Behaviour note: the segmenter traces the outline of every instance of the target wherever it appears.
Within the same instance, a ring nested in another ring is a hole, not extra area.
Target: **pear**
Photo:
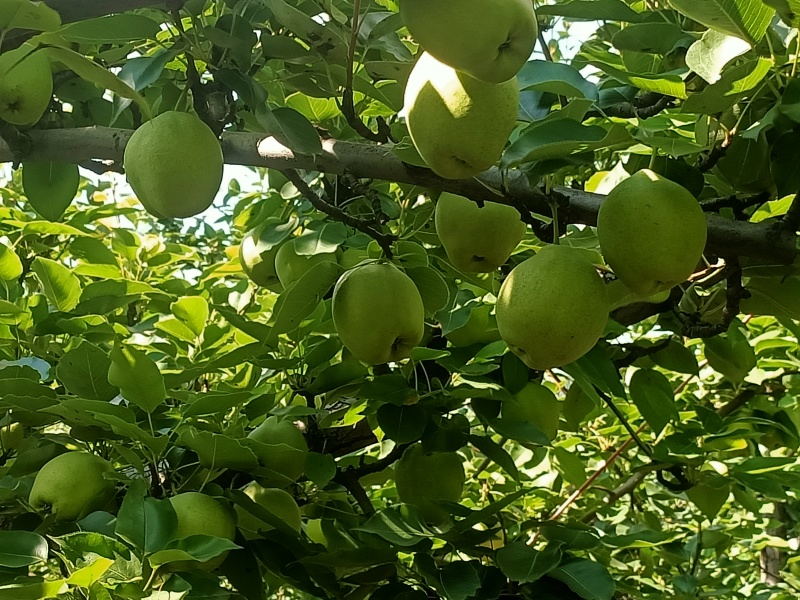
[[[40,120],[50,103],[53,91],[53,81],[50,63],[44,52],[32,49],[30,45],[24,45],[19,48],[0,55],[0,119],[17,126],[33,125]]]
[[[161,114],[139,127],[130,138],[124,153],[124,165],[127,179],[145,209],[156,218],[185,218],[200,214],[211,205],[221,185],[223,173],[223,155],[219,141],[210,128],[195,115],[173,111]]]
[[[259,286],[264,287],[279,294],[283,289],[276,272],[276,257],[281,244],[271,244],[262,239],[267,223],[265,223],[246,233],[239,247],[239,259],[243,269],[250,280]]]
[[[514,77],[531,56],[537,40],[538,26],[531,0],[401,0],[400,5],[400,14],[413,37],[424,49],[440,61],[458,70],[490,83],[501,83]]]
[[[275,269],[279,280],[284,289],[288,288],[295,283],[307,272],[315,265],[324,262],[338,263],[338,253],[322,253],[310,255],[297,254],[297,245],[299,238],[295,238],[286,242],[280,246],[275,257]]]
[[[284,490],[273,488],[265,488],[255,482],[250,482],[243,490],[248,497],[289,526],[299,532],[301,528],[302,520],[300,509],[292,496]],[[255,539],[259,537],[259,532],[270,531],[273,527],[260,519],[240,506],[236,505],[235,509],[237,516],[237,524],[246,539]]]
[[[704,214],[698,202],[690,192],[678,184],[645,169],[618,184],[602,203],[598,215],[597,232],[602,253],[607,263],[626,286],[639,295],[648,296],[667,290],[687,280],[700,261],[707,237],[707,226]]]
[[[258,444],[248,444],[264,467],[279,475],[272,481],[266,476],[262,478],[278,485],[286,484],[298,480],[305,470],[305,464],[308,453],[308,445],[302,433],[290,420],[279,420],[277,416],[270,416],[248,435],[248,439]]]
[[[16,422],[0,427],[0,456],[17,449],[25,439],[26,435],[25,428],[21,423]]]
[[[501,286],[496,306],[497,325],[501,336],[509,346],[530,368],[541,370],[563,365],[578,359],[592,348],[604,331],[608,316],[609,303],[603,281],[583,250],[566,246],[547,246],[512,270]]]
[[[206,535],[218,537],[233,541],[236,533],[235,519],[230,510],[225,507],[212,497],[198,492],[184,492],[168,499],[177,515],[177,527],[175,538],[181,539],[196,535]],[[220,555],[207,561],[177,561],[169,564],[169,569],[173,571],[191,570],[195,569],[208,571],[214,570],[226,559],[227,551]]]
[[[545,434],[549,440],[553,440],[558,433],[560,416],[560,404],[556,396],[550,389],[539,383],[530,382],[515,395],[514,399],[502,402],[501,414],[503,418],[519,422],[528,422],[532,424]]]
[[[520,219],[520,213],[513,207],[487,201],[483,207],[464,197],[445,192],[438,198],[435,214],[435,225],[437,233],[451,263],[458,270],[464,272],[492,272],[505,263],[517,245],[525,236],[526,226]]]
[[[462,459],[458,454],[449,452],[426,452],[421,444],[414,444],[405,450],[395,469],[395,483],[399,499],[405,503],[417,506],[423,518],[429,523],[439,526],[449,520],[449,513],[438,505],[439,501],[459,502],[466,478]]]
[[[76,521],[94,511],[102,509],[113,497],[115,486],[113,480],[104,478],[105,474],[113,473],[113,466],[106,460],[96,455],[77,451],[62,454],[50,460],[38,472],[31,489],[29,503],[36,510],[49,508],[56,521]]]
[[[432,55],[425,53],[418,60],[411,73],[405,89],[405,106],[407,126],[417,151],[435,173],[447,179],[470,178],[488,169],[498,161],[517,120],[519,97],[519,87],[515,78],[497,85],[483,82],[463,72],[459,72],[435,59]]]
[[[345,273],[339,280],[334,289],[332,304],[333,321],[337,332],[342,342],[355,358],[372,365],[398,361],[408,357],[412,349],[422,340],[424,333],[424,308],[421,296],[415,284],[408,276],[393,265],[373,263],[357,267]]]

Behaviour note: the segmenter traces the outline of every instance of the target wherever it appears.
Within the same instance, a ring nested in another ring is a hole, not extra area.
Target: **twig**
[[[349,468],[339,472],[334,478],[334,481],[344,486],[354,498],[365,516],[370,516],[375,513],[375,509],[368,495],[359,480],[359,477],[354,468]]]
[[[613,504],[626,495],[631,493],[646,479],[647,475],[653,472],[670,467],[670,463],[650,463],[637,468],[629,478],[615,489],[609,491],[605,500],[606,505]],[[592,521],[596,515],[600,507],[593,509],[582,517],[580,521],[588,523]]]
[[[703,323],[693,323],[691,317],[679,312],[678,316],[683,324],[682,336],[695,338],[706,338],[713,337],[727,331],[734,319],[740,312],[741,301],[750,297],[750,293],[743,287],[741,267],[737,258],[728,259],[727,267],[726,304],[724,308],[721,322],[717,324]]]
[[[705,173],[713,169],[716,165],[726,154],[729,147],[729,143],[727,140],[720,145],[714,146],[711,150],[708,155],[700,159],[696,166],[701,172]]]
[[[353,14],[346,69],[346,80],[339,108],[350,126],[363,138],[378,143],[386,143],[392,140],[391,130],[385,120],[381,117],[377,117],[378,127],[378,132],[376,133],[366,126],[355,110],[353,85],[355,58],[355,54],[358,38],[358,33],[361,26],[360,11],[360,0],[353,0]]]
[[[391,246],[397,240],[396,236],[384,233],[376,229],[372,221],[350,215],[340,208],[327,202],[311,189],[296,170],[290,169],[281,170],[285,175],[305,198],[309,200],[314,207],[332,218],[368,235],[377,241],[387,259],[393,256]]]
[[[619,369],[630,366],[639,359],[656,353],[664,349],[669,345],[671,338],[669,337],[648,346],[644,346],[635,344],[617,345],[612,345],[612,348],[619,348],[628,352],[620,358],[613,361],[615,366]]]
[[[627,419],[613,401],[611,397],[595,386],[595,389],[598,395],[603,399],[631,436],[633,440],[648,457],[652,458],[653,456],[652,450],[639,437],[638,432],[631,426]]]
[[[359,478],[371,474],[380,472],[390,466],[402,457],[403,453],[411,444],[397,444],[385,457],[374,462],[370,463],[362,463],[358,466],[351,469]]]
[[[601,114],[599,110],[596,116],[602,115],[609,117],[628,119],[638,118],[643,119],[647,119],[655,116],[674,105],[676,99],[665,95],[652,93],[654,94],[643,94],[637,97],[631,102],[622,102],[614,104],[603,109]],[[590,113],[590,116],[595,116],[595,113]]]

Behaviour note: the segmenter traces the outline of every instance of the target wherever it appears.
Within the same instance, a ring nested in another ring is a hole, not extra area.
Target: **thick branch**
[[[436,191],[447,191],[476,200],[491,201],[516,206],[521,202],[532,212],[549,215],[550,208],[548,198],[540,189],[532,187],[524,173],[513,171],[504,173],[498,169],[491,169],[477,178],[460,180],[443,179],[427,169],[407,165],[392,154],[391,147],[339,141],[331,139],[323,140],[323,153],[317,156],[298,155],[274,140],[255,133],[225,133],[223,137],[223,150],[228,164],[268,167],[276,169],[300,169],[340,175],[349,174],[358,178],[371,178],[416,185]],[[706,254],[716,256],[747,256],[772,260],[781,263],[791,263],[796,256],[795,235],[779,223],[755,223],[732,221],[714,214],[708,215],[709,237]],[[96,127],[28,132],[34,145],[28,157],[32,160],[79,162],[91,159],[121,161],[125,145],[131,134],[130,130]],[[568,207],[560,210],[570,223],[596,225],[597,213],[605,196],[577,190],[558,187],[553,191],[568,198]],[[12,161],[14,157],[8,145],[0,141],[0,162]]]

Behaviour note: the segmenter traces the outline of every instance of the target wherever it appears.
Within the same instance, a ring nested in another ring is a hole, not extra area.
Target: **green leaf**
[[[598,96],[597,86],[584,79],[578,70],[567,64],[536,60],[527,62],[517,75],[521,91],[532,90],[547,92],[572,98],[583,98],[595,100]]]
[[[347,228],[344,224],[336,222],[324,222],[318,227],[301,235],[294,240],[294,248],[297,254],[307,256],[335,252],[348,237]],[[264,250],[270,249],[266,246]]]
[[[488,436],[471,435],[468,440],[488,458],[502,468],[516,480],[520,480],[520,474],[510,454],[501,446],[495,442]]]
[[[319,134],[307,118],[299,112],[291,108],[283,107],[269,110],[265,105],[257,110],[257,117],[265,132],[272,136],[282,145],[301,154],[314,155],[322,153],[322,146]]]
[[[191,536],[170,542],[165,549],[154,553],[149,558],[150,563],[154,567],[172,562],[190,560],[204,562],[214,558],[226,552],[240,548],[240,546],[225,538],[201,534]]]
[[[731,488],[731,483],[723,478],[716,476],[712,476],[695,486],[685,492],[690,501],[697,507],[704,516],[710,520],[714,519],[722,508],[730,496]]]
[[[110,354],[111,362],[108,373],[108,382],[119,388],[124,398],[150,413],[160,406],[166,397],[166,392],[163,378],[156,364],[146,355],[130,346],[117,344]]]
[[[148,121],[151,117],[150,108],[147,102],[134,90],[115,75],[103,67],[80,54],[66,48],[48,47],[43,50],[52,62],[59,62],[74,72],[83,79],[94,84],[102,89],[108,90],[120,96],[134,101],[141,109]]]
[[[693,375],[699,375],[699,367],[697,358],[692,350],[684,345],[671,339],[667,347],[651,355],[651,360],[657,365],[668,370]]]
[[[24,192],[29,202],[36,212],[44,218],[50,221],[58,221],[69,206],[77,194],[80,182],[80,175],[77,165],[68,163],[38,162],[27,162],[22,164],[22,180]]]
[[[502,166],[514,166],[524,163],[564,157],[580,152],[584,152],[617,145],[626,145],[632,140],[624,127],[616,125],[607,130],[599,126],[588,126],[570,119],[556,119],[539,123],[535,123],[521,134],[506,151],[502,159]]]
[[[90,44],[109,43],[123,44],[121,43],[151,39],[155,39],[160,30],[159,24],[151,19],[141,15],[131,14],[116,14],[77,22],[67,25],[58,32],[63,39],[73,42]]]
[[[58,311],[68,312],[77,306],[81,293],[81,288],[79,280],[68,268],[57,262],[45,258],[37,257],[31,265],[31,269],[37,276],[42,285],[45,295]]]
[[[84,341],[77,347],[63,355],[57,367],[57,377],[68,391],[83,398],[108,401],[114,398],[119,392],[117,387],[108,382],[108,373],[111,361],[106,352],[88,342]]]
[[[149,554],[165,548],[167,543],[174,538],[177,527],[177,516],[170,502],[157,500],[146,496],[146,486],[143,480],[138,480],[130,486],[123,500],[116,522],[116,534],[142,552]]]
[[[404,444],[416,441],[422,436],[428,423],[428,415],[424,408],[417,404],[411,405],[397,405],[385,403],[377,411],[377,422],[388,438],[399,444]]]
[[[736,36],[754,45],[758,43],[765,34],[775,12],[773,8],[767,6],[760,0],[671,0],[671,5],[676,9],[690,18],[712,29]]]
[[[0,240],[0,280],[9,281],[16,279],[23,273],[23,266],[21,261],[15,251]]]
[[[378,512],[367,520],[368,521],[354,530],[374,534],[395,545],[403,547],[413,546],[422,540],[432,535],[413,512],[407,515],[398,507],[390,507]]]
[[[668,423],[679,421],[679,415],[674,400],[672,387],[668,379],[657,371],[649,369],[639,369],[634,373],[629,385],[630,394],[633,401],[646,421],[656,435],[660,435]]]
[[[91,563],[78,569],[71,574],[67,581],[68,584],[81,587],[89,587],[104,576],[109,569],[114,564],[114,560],[102,557],[96,557]]]
[[[599,60],[589,60],[590,64],[605,72],[608,76],[643,90],[683,99],[687,98],[686,86],[682,78],[678,75],[666,73],[656,74],[647,74],[631,73],[626,70]]]
[[[685,38],[693,39],[676,25],[668,22],[646,22],[648,23],[633,24],[621,29],[612,39],[613,46],[621,51],[627,51],[648,53],[664,55],[672,51],[678,42]]]
[[[747,339],[734,322],[727,333],[704,340],[705,350],[705,357],[712,368],[735,382],[741,382],[757,364],[755,352]]]
[[[450,300],[450,290],[445,280],[439,272],[431,267],[423,266],[406,269],[406,273],[415,284],[420,293],[427,316],[432,316],[447,306]]]
[[[43,2],[33,2],[29,0],[0,0],[0,30],[5,30],[18,28],[36,31],[56,31],[61,25],[61,18],[59,13]]]
[[[559,566],[548,573],[549,576],[563,582],[574,592],[586,600],[612,600],[615,589],[614,581],[606,568],[599,563],[584,559],[579,559]]]
[[[574,0],[564,3],[538,6],[536,10],[538,15],[561,16],[572,20],[601,21],[622,21],[635,22],[641,20],[640,16],[621,0]]]
[[[537,550],[520,541],[508,544],[498,550],[496,558],[497,564],[504,574],[513,581],[524,583],[528,583],[536,581],[556,568],[561,560],[562,552],[558,544],[550,544],[543,550]]]
[[[36,533],[25,531],[0,531],[0,567],[15,569],[47,561],[49,551],[47,540]]]
[[[306,459],[304,473],[307,478],[321,488],[325,486],[336,476],[337,470],[335,458],[329,454],[324,454],[316,452],[309,452]]]
[[[179,299],[171,305],[171,310],[175,316],[188,326],[189,329],[198,337],[202,334],[209,316],[209,309],[208,302],[202,296],[188,296]]]
[[[241,471],[252,470],[258,466],[258,459],[252,450],[241,443],[241,441],[228,435],[198,430],[191,426],[181,432],[179,443],[193,450],[198,456],[198,460],[203,467],[210,469],[228,468]]]
[[[725,111],[741,99],[744,94],[757,86],[771,70],[773,64],[771,59],[763,58],[757,58],[724,72],[720,80],[709,86],[700,93],[691,95],[682,106],[682,111],[689,113],[714,114]]]
[[[20,584],[0,585],[0,600],[38,600],[46,598],[53,598],[62,594],[66,593],[69,587],[64,579],[57,579],[55,580],[42,581],[34,583]]]

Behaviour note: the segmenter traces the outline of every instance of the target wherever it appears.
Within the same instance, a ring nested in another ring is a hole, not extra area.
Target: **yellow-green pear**
[[[515,395],[514,399],[502,402],[501,414],[502,418],[520,422],[528,422],[532,424],[545,434],[552,441],[558,433],[560,416],[560,404],[556,396],[550,389],[539,383],[530,382]]]
[[[239,259],[243,269],[250,280],[259,286],[264,287],[279,294],[283,289],[276,272],[276,257],[281,244],[272,245],[262,238],[267,225],[266,223],[253,229],[246,233],[239,247]]]
[[[146,210],[156,218],[185,218],[200,214],[211,205],[221,185],[223,173],[223,155],[219,141],[211,129],[195,115],[176,111],[168,111],[157,116],[139,127],[130,138],[124,152],[124,166],[128,182]]]
[[[598,215],[597,232],[602,253],[606,261],[620,280],[637,294],[647,296],[669,289],[687,280],[700,261],[707,237],[707,226],[704,214],[698,202],[690,192],[678,184],[645,169],[618,184],[602,203]]]
[[[114,481],[103,477],[113,472],[113,465],[103,458],[86,452],[74,451],[59,455],[47,462],[38,472],[31,489],[29,503],[36,510],[48,510],[54,517],[56,521],[76,521],[95,511],[103,508],[113,498],[115,486]]]
[[[236,525],[234,516],[230,510],[208,495],[197,492],[184,492],[168,499],[177,515],[177,527],[175,538],[181,539],[196,535],[205,535],[218,537],[233,541],[236,533]],[[178,561],[168,564],[171,571],[197,570],[211,571],[218,567],[225,559],[228,553],[224,553],[207,561]]]
[[[418,60],[408,80],[405,91],[405,106],[407,126],[416,149],[432,170],[442,177],[450,179],[469,178],[484,172],[498,161],[517,120],[519,97],[519,88],[516,79],[497,84],[490,84],[458,71],[436,60],[432,55],[425,53]]]
[[[295,238],[286,242],[279,247],[275,259],[275,269],[281,285],[286,289],[295,283],[316,264],[327,262],[338,263],[338,255],[336,252],[330,253],[322,253],[310,255],[298,254],[298,248],[299,238]]]
[[[584,251],[576,248],[555,245],[545,247],[534,256],[514,268],[501,287],[496,307],[496,313],[499,332],[508,345],[531,369],[543,370],[569,363],[579,358],[591,349],[602,335],[607,321],[609,305],[604,283]]]
[[[391,264],[379,264],[375,263],[357,267],[343,274],[334,288],[332,304],[333,321],[337,332],[342,342],[355,358],[372,365],[398,361],[408,357],[415,346],[421,341],[424,334],[424,308],[421,296],[415,284],[407,275]]]
[[[305,470],[305,463],[308,453],[308,445],[302,433],[290,420],[280,420],[275,416],[270,416],[248,435],[248,439],[258,443],[250,446],[263,466],[285,478],[271,483],[278,485],[288,483],[288,480],[295,481],[302,476]]]
[[[405,503],[417,506],[424,519],[429,523],[439,526],[449,520],[449,513],[438,505],[438,501],[459,502],[466,478],[462,459],[457,453],[445,452],[426,452],[421,444],[417,443],[406,449],[395,468],[395,483],[399,499]]]
[[[0,455],[16,449],[18,448],[25,438],[25,427],[20,423],[16,422],[0,427]]]
[[[275,488],[265,488],[255,482],[251,482],[242,490],[249,498],[295,530],[300,532],[302,521],[301,512],[294,498],[284,490]],[[259,537],[259,532],[270,531],[273,527],[237,504],[235,508],[237,516],[237,524],[246,539],[255,539]]]
[[[413,37],[425,50],[447,65],[490,83],[501,83],[514,77],[531,56],[537,40],[538,26],[531,0],[400,0],[400,14]]]
[[[435,225],[437,233],[450,261],[455,268],[464,272],[492,272],[505,263],[518,244],[525,237],[526,225],[521,221],[519,211],[513,207],[487,201],[482,208],[476,203],[464,197],[445,192],[438,199],[435,211]]]
[[[474,307],[471,311],[468,319],[465,325],[457,329],[452,331],[445,336],[452,345],[457,347],[462,346],[469,346],[475,344],[488,344],[500,340],[500,335],[497,328],[496,317],[491,314],[493,306],[488,304],[482,304]]]
[[[53,91],[53,81],[50,63],[45,53],[40,50],[34,50],[28,45],[24,45],[0,55],[0,119],[17,126],[33,125],[40,120],[50,103]]]

